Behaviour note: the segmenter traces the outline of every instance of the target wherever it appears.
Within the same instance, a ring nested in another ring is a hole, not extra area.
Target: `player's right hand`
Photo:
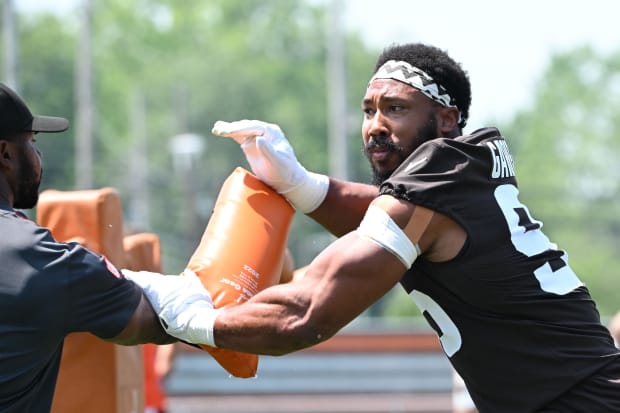
[[[327,176],[309,172],[298,162],[292,147],[279,126],[257,120],[242,120],[233,122],[217,121],[212,128],[212,133],[215,135],[234,139],[241,147],[244,152],[252,170],[257,177],[288,199],[294,207],[304,213],[308,213],[314,210],[324,201],[329,185],[329,180]]]

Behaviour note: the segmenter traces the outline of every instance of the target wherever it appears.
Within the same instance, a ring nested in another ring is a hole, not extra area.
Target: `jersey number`
[[[518,189],[513,185],[500,185],[495,192],[495,196],[507,222],[513,246],[520,252],[529,257],[557,248],[540,229],[542,227],[542,223],[532,218],[526,206],[520,203],[518,199]],[[549,261],[533,272],[543,291],[559,295],[564,295],[583,285],[567,263],[567,256],[565,252],[560,258]]]
[[[519,251],[529,257],[543,253],[555,247],[541,230],[542,223],[533,219],[528,210],[518,199],[518,189],[513,185],[500,185],[495,192],[495,198],[502,211],[510,232],[512,245]],[[458,328],[445,311],[429,296],[415,289],[409,294],[438,336],[444,351],[451,358],[461,347],[462,339]],[[542,290],[549,293],[564,295],[583,285],[567,263],[567,257],[565,252],[560,259],[548,261],[534,271],[534,275],[538,281]]]

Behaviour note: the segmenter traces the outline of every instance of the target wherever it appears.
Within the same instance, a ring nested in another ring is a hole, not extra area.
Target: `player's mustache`
[[[372,136],[371,137],[365,148],[367,152],[379,148],[383,148],[389,151],[396,151],[400,150],[400,146],[396,144],[386,136],[382,135]]]

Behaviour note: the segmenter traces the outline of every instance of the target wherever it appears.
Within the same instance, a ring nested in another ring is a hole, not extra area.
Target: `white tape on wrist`
[[[359,234],[372,240],[385,249],[393,254],[409,269],[417,257],[420,253],[419,247],[412,242],[403,231],[392,219],[386,211],[374,205],[370,205],[364,217],[357,230]]]
[[[210,309],[204,308],[192,315],[190,319],[185,324],[185,329],[184,336],[185,340],[195,344],[204,344],[212,347],[216,347],[214,335],[214,324],[217,317],[222,309]]]
[[[296,209],[305,214],[312,212],[320,206],[326,197],[329,187],[329,177],[318,173],[308,172],[308,177],[302,184],[287,192],[280,193],[287,198]]]

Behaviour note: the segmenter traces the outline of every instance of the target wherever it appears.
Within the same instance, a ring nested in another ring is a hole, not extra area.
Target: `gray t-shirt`
[[[123,278],[119,271],[105,258],[76,243],[61,243],[54,240],[49,231],[37,225],[22,214],[11,209],[0,208],[0,412],[46,412],[50,410],[65,336],[72,332],[90,332],[102,338],[115,337],[127,324],[141,299],[141,291],[137,285]]]

